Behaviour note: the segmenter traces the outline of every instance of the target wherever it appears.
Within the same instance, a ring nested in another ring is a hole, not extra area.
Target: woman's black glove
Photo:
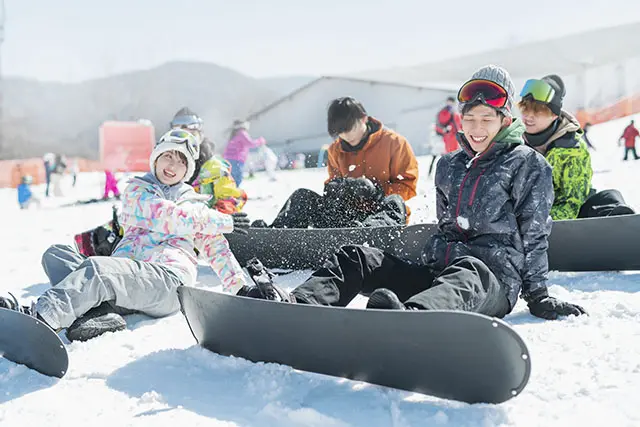
[[[231,215],[233,219],[233,225],[234,227],[233,232],[236,233],[247,235],[250,227],[250,221],[247,214],[244,212],[236,212]]]

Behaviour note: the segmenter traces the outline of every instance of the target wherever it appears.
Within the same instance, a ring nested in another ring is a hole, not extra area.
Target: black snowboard
[[[394,251],[396,241],[403,233],[403,227],[385,226],[387,227],[330,229],[287,229],[253,228],[249,229],[248,236],[240,236],[236,233],[232,233],[225,236],[229,242],[231,249],[241,265],[245,265],[248,260],[255,257],[259,258],[267,268],[302,269],[314,269],[320,267],[326,258],[332,254],[343,245],[352,244],[368,244],[369,246]],[[421,225],[413,227],[424,227]]]
[[[45,324],[33,317],[11,310],[0,308],[0,355],[15,363],[22,364],[43,374],[49,376],[61,378],[66,374],[68,367],[68,355],[65,346],[57,334]]]
[[[472,403],[501,403],[519,394],[528,382],[531,364],[527,347],[518,334],[503,321],[478,314],[448,311],[398,311],[340,308],[282,303],[236,296],[183,286],[177,289],[183,312],[198,343],[211,351],[224,355],[232,355],[256,362],[272,362],[315,373],[347,378],[438,397]]]
[[[251,258],[258,257],[267,268],[316,269],[341,246],[351,244],[356,245],[367,244],[390,252],[413,261],[420,261],[422,250],[428,238],[437,231],[437,224],[420,224],[404,227],[356,228],[344,229],[285,229],[251,228],[248,236],[237,234],[226,235],[233,253],[243,265]],[[640,269],[640,214],[631,215],[556,221],[550,234],[548,255],[550,271],[612,271]]]

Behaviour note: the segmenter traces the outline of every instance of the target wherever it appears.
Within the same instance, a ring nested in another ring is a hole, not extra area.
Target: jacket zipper
[[[486,170],[486,168],[481,171],[474,184],[468,205],[469,207],[472,206],[477,190],[480,180]]]
[[[456,208],[456,217],[455,219],[457,228],[461,233],[464,237],[464,241],[467,242],[468,236],[464,230],[460,226],[458,222],[464,186],[471,172],[472,168],[476,166],[479,159],[490,150],[495,143],[494,140],[487,148],[486,150],[481,153],[477,154],[466,163],[467,172],[464,177],[460,185],[458,194],[458,198]],[[480,178],[484,172],[484,169],[478,178],[477,178],[473,188],[469,203],[469,207],[473,202],[479,181]]]

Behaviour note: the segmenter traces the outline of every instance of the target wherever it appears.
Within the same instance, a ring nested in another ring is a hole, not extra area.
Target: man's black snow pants
[[[625,154],[623,160],[627,162],[629,153],[632,153],[634,157],[635,161],[636,160],[640,159],[640,158],[638,155],[635,147],[625,147]]]
[[[310,227],[321,228],[335,228],[359,226],[393,226],[406,224],[406,206],[401,196],[393,194],[386,197],[371,211],[347,208],[341,200],[335,200],[321,195],[307,189],[298,189],[290,196],[272,224],[272,228],[306,228]]]
[[[298,302],[304,303],[345,307],[359,293],[367,295],[379,288],[386,288],[394,292],[406,306],[424,310],[457,310],[473,312],[501,318],[511,311],[506,290],[485,264],[479,259],[469,256],[457,258],[439,274],[435,274],[430,267],[410,262],[376,248],[361,246],[343,246],[322,268],[314,272],[310,278],[291,292]]]

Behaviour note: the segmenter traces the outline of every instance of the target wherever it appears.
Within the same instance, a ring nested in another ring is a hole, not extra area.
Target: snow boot
[[[405,310],[409,309],[401,302],[395,293],[388,289],[384,288],[380,288],[371,293],[368,301],[366,307],[368,309],[400,310]]]
[[[114,307],[108,301],[99,306],[91,309],[81,317],[75,320],[66,330],[66,335],[69,341],[86,341],[108,332],[116,332],[126,329],[126,321],[120,314],[116,313]]]

